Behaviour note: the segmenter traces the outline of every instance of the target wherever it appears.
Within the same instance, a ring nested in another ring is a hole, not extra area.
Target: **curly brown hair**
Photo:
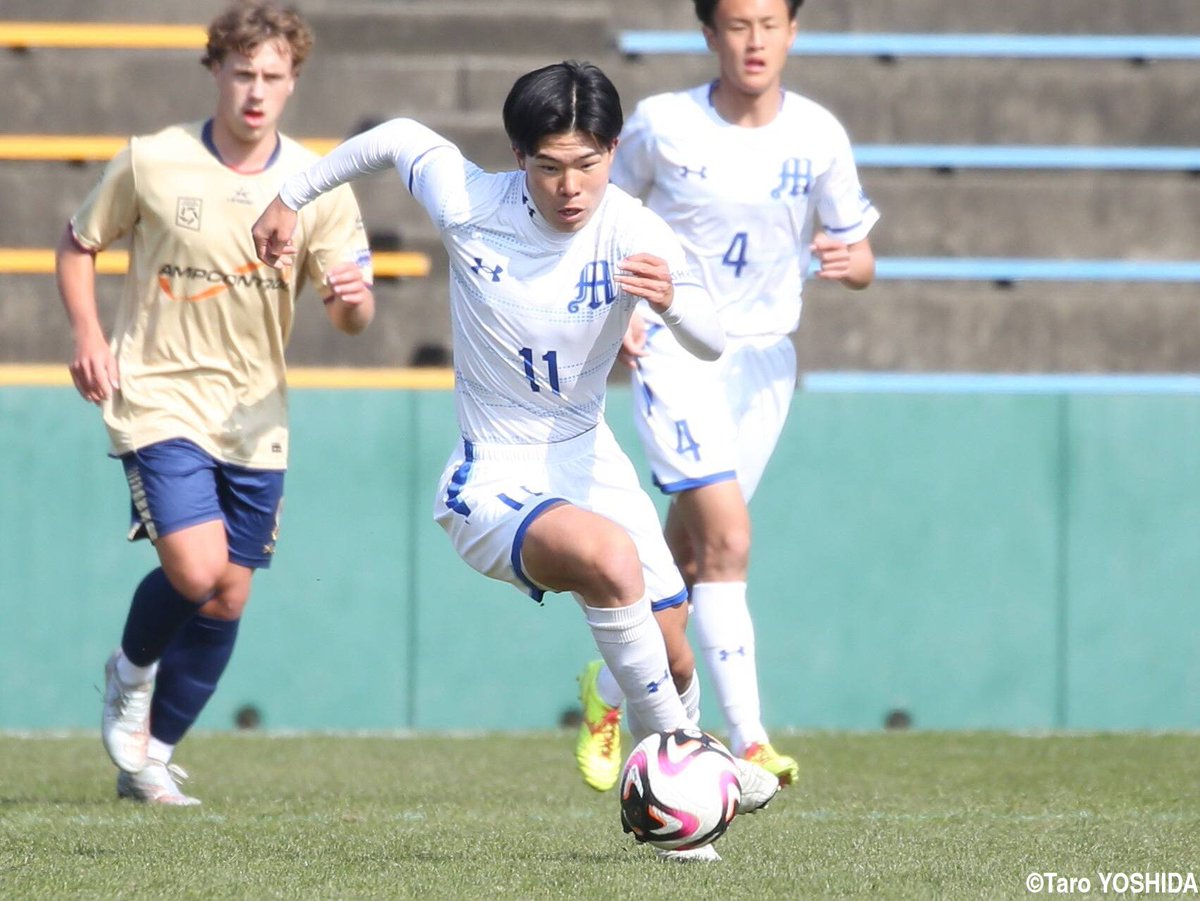
[[[289,48],[294,72],[298,71],[312,49],[314,38],[311,28],[294,7],[285,6],[275,0],[238,0],[209,25],[206,52],[200,63],[207,68],[222,62],[228,53],[233,52],[249,55],[265,42],[276,40],[283,41]]]

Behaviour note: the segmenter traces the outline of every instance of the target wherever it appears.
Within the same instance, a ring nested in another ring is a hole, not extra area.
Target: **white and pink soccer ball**
[[[735,760],[725,746],[708,734],[695,729],[683,729],[670,732],[653,733],[634,746],[627,759],[620,778],[621,821],[626,832],[632,832],[636,840],[669,850],[688,850],[708,845],[724,834],[736,814],[741,795],[741,787]]]

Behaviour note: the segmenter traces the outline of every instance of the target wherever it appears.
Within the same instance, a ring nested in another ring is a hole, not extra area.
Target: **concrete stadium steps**
[[[9,86],[1,107],[5,116],[4,132],[134,134],[157,130],[167,123],[211,116],[215,90],[212,78],[198,63],[199,55],[167,51],[141,51],[115,55],[107,50],[37,51],[26,54],[0,53],[0,82]],[[415,55],[316,53],[305,68],[284,119],[284,131],[297,136],[342,137],[365,119],[411,113],[432,124],[447,113],[484,113],[498,131],[501,127],[501,105],[517,76],[554,60],[541,56],[489,56],[478,54]],[[155,90],[131,94],[128,84],[154,84]]]
[[[157,23],[200,23],[216,15],[224,6],[217,0],[198,2],[191,0],[80,0],[76,2],[59,2],[49,3],[44,0],[4,0],[0,13],[5,20],[14,21],[144,22]]]
[[[396,3],[347,4],[328,11],[315,10],[308,15],[323,52],[369,53],[376,52],[423,54],[473,52],[485,47],[508,53],[553,53],[552,61],[567,56],[597,54],[611,46],[608,12],[604,4],[591,2],[512,2],[501,4],[463,0],[436,3],[402,3],[402,13],[398,15]]]
[[[1192,145],[1200,131],[1200,105],[1183,102],[1194,93],[1194,65],[1181,61],[1138,66],[1122,61],[904,59],[893,63],[840,59],[793,59],[787,75],[788,86],[828,106],[839,116],[855,141],[866,143],[1070,143]],[[9,87],[2,105],[6,132],[137,133],[155,130],[165,123],[202,117],[211,113],[213,83],[194,58],[171,51],[129,52],[82,50],[0,54],[0,81]],[[500,130],[500,106],[516,77],[553,59],[538,55],[473,53],[432,55],[316,53],[303,76],[283,124],[293,134],[341,137],[366,119],[410,113],[432,124],[445,124],[450,114],[465,113]],[[619,88],[627,113],[647,94],[693,86],[713,77],[713,60],[705,56],[624,60],[612,55],[595,58]],[[153,84],[156,89],[132,95],[127,84]]]
[[[1200,32],[1200,6],[1191,0],[1002,0],[996,3],[985,0],[902,0],[808,0],[799,11],[800,28],[811,31],[998,32],[1037,33],[1153,33],[1180,34]],[[650,29],[693,29],[699,27],[691,0],[661,0],[652,4],[641,0],[608,0],[616,27]]]
[[[379,314],[367,333],[352,339],[330,326],[315,291],[309,287],[302,294],[288,354],[291,365],[406,366],[412,363],[414,354],[423,343],[448,347],[449,323],[444,271],[444,262],[436,266],[439,278],[380,281],[375,290]],[[0,274],[0,360],[9,363],[68,363],[72,353],[71,336],[52,276],[16,275]],[[122,279],[115,276],[104,276],[97,279],[97,296],[103,322],[111,324],[118,304]]]
[[[1161,62],[1141,66],[1119,61],[941,59],[903,59],[891,63],[874,60],[793,58],[786,73],[786,86],[827,106],[839,117],[855,141],[865,143],[1070,143],[1194,145],[1200,130],[1200,107],[1184,101],[1195,94],[1195,64],[1184,62]],[[686,88],[714,78],[714,60],[704,55],[622,60],[608,72],[621,92],[627,115],[637,99],[653,93]]]
[[[1025,283],[1003,288],[985,283],[877,282],[868,292],[848,292],[835,286],[813,282],[808,286],[801,328],[795,337],[801,370],[1068,372],[1193,372],[1200,357],[1200,334],[1193,326],[1200,314],[1200,296],[1193,285],[1139,284]],[[444,262],[434,262],[435,277],[379,284],[376,291],[380,315],[365,334],[353,339],[333,331],[310,290],[303,295],[289,351],[291,365],[409,366],[421,345],[450,346]],[[19,363],[68,363],[72,342],[51,277],[0,275],[0,361]],[[120,278],[99,279],[100,308],[109,323],[118,298]]]
[[[865,188],[885,217],[871,239],[878,256],[1042,257],[1072,259],[1194,260],[1200,237],[1200,178],[1182,173],[967,171],[941,173],[928,170],[863,170]],[[437,236],[420,206],[390,177],[373,177],[370,189],[356,192],[371,233],[398,230],[406,250],[439,251]]]
[[[498,110],[514,79],[531,68],[571,56],[593,59],[620,88],[627,112],[645,95],[711,79],[715,64],[709,55],[621,58],[612,42],[618,28],[698,28],[690,0],[535,3],[530,0],[299,0],[317,28],[318,43],[283,125],[295,136],[341,137],[367,121],[411,114],[454,139],[473,160],[492,170],[513,166]],[[866,293],[810,281],[803,325],[796,339],[804,369],[1193,372],[1200,360],[1200,289],[1196,284],[1027,282],[1001,289],[987,282],[878,282]],[[833,109],[857,143],[1196,145],[1200,112],[1194,103],[1194,65],[1180,62],[905,58],[804,57],[791,60],[787,84]],[[864,183],[885,217],[873,240],[880,255],[1194,259],[1200,242],[1200,179],[1179,173],[863,169]],[[210,114],[214,88],[194,51],[35,50],[0,53],[1,109],[8,133],[131,134]],[[1193,0],[1004,0],[810,0],[801,11],[801,27],[809,31],[1200,34],[1200,4]],[[378,284],[380,315],[366,335],[354,340],[335,333],[306,291],[289,354],[295,365],[408,365],[420,344],[449,345],[445,256],[423,212],[389,172],[360,183],[357,192],[372,234],[398,233],[404,247],[431,254],[431,277]],[[51,246],[100,171],[100,164],[0,163],[0,182],[9,215],[0,220],[0,246]],[[0,276],[0,360],[66,363],[71,340],[51,276]],[[54,16],[64,20],[199,23],[224,7],[224,0],[63,0]],[[43,0],[5,0],[0,18],[42,20],[52,16]],[[100,279],[101,306],[111,315],[120,279]]]
[[[1139,259],[1194,259],[1200,242],[1200,178],[1179,172],[964,171],[942,174],[926,170],[863,170],[865,188],[884,216],[872,242],[879,256],[992,256]]]
[[[558,0],[548,7],[529,0],[304,0],[295,4],[308,19],[315,21],[318,16],[344,14],[347,18],[378,16],[408,19],[424,17],[440,9],[448,18],[478,16],[508,16],[512,22],[526,23],[528,16],[540,12],[543,19],[556,19],[562,10],[571,15],[608,13],[608,1]],[[206,24],[227,6],[228,0],[62,0],[5,0],[0,9],[0,18],[11,21],[64,21],[174,23]],[[314,24],[319,41],[323,32]]]
[[[872,241],[878,254],[889,256],[998,256],[1075,258],[1192,259],[1200,242],[1200,177],[1175,172],[999,171],[967,170],[945,173],[930,170],[863,169],[864,187],[885,217]],[[61,163],[26,162],[0,165],[0,189],[18,215],[0,218],[0,246],[51,246],[99,174],[101,163],[78,166]],[[397,235],[402,248],[425,251],[441,249],[425,211],[413,200],[395,174],[387,171],[356,182],[355,190],[372,238]],[[447,129],[471,154],[490,163],[493,168],[512,168],[512,155],[492,127],[473,133]]]
[[[801,371],[844,370],[1050,372],[1193,372],[1200,357],[1200,333],[1193,326],[1200,314],[1200,294],[1193,285],[1147,284],[1022,283],[1004,289],[984,283],[878,282],[865,292],[849,292],[829,284],[809,283],[801,327],[795,337]]]

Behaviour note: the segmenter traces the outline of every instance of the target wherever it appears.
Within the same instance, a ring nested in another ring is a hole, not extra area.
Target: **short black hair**
[[[693,0],[697,17],[706,27],[713,28],[715,13],[720,0]],[[795,19],[799,9],[803,5],[803,0],[786,0],[789,10],[789,20]]]
[[[587,133],[606,150],[614,146],[624,124],[619,94],[609,78],[594,64],[569,60],[535,70],[519,77],[510,90],[503,107],[504,126],[513,148],[526,156],[535,155],[542,140],[547,136],[575,132]]]

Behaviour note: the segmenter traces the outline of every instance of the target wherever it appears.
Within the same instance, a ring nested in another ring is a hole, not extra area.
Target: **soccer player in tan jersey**
[[[295,236],[296,266],[282,273],[258,263],[249,228],[287,177],[317,157],[276,129],[312,42],[311,30],[296,11],[269,0],[238,2],[211,22],[203,64],[214,76],[218,96],[213,118],[134,138],[113,160],[68,226],[57,249],[57,276],[75,342],[71,375],[81,396],[101,407],[114,455],[122,460],[132,499],[132,538],[149,537],[162,564],[143,579],[133,597],[119,647],[107,661],[102,737],[118,772],[118,795],[142,801],[178,805],[199,804],[177,787],[183,771],[170,763],[174,747],[198,717],[229,661],[255,569],[268,567],[277,535],[288,449],[285,349],[293,325],[296,297],[308,279],[318,287],[331,323],[347,334],[360,333],[374,317],[370,255],[357,204],[349,188],[329,193],[305,210]],[[110,340],[106,339],[95,301],[95,254],[130,234],[130,267]]]

